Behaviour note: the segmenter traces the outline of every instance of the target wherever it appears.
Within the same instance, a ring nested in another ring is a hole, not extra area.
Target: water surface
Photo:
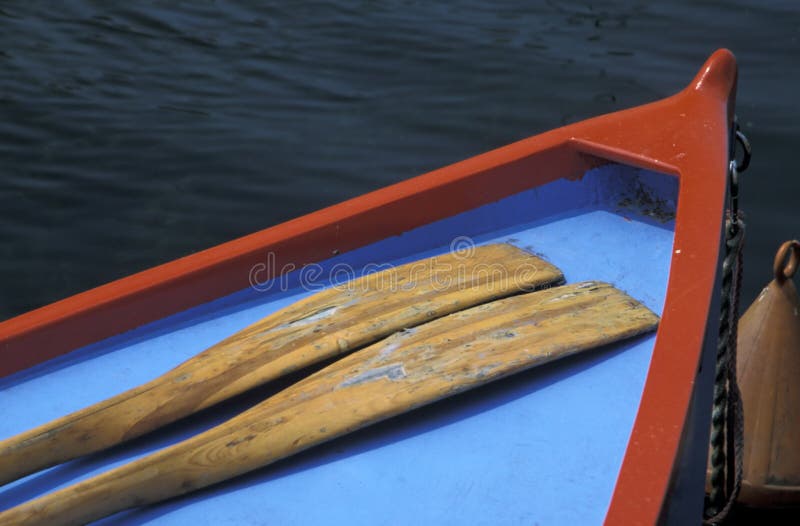
[[[749,215],[744,300],[747,304],[769,278],[773,254],[782,240],[800,236],[800,178],[794,153],[800,141],[800,109],[795,100],[800,78],[795,62],[800,56],[800,17],[794,2],[672,2],[668,3],[566,2],[527,3],[467,1],[443,5],[414,1],[339,1],[258,5],[243,1],[108,3],[72,0],[54,6],[36,2],[2,2],[0,12],[0,320],[100,284],[461,159],[570,122],[657,99],[683,88],[714,48],[730,47],[741,62],[738,115],[756,150],[752,166],[743,179],[743,205]]]

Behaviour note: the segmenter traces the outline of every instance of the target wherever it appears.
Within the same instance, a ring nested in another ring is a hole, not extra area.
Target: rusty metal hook
[[[800,242],[796,240],[790,240],[783,243],[776,253],[773,267],[775,279],[779,284],[787,279],[791,279],[797,269],[800,258]]]

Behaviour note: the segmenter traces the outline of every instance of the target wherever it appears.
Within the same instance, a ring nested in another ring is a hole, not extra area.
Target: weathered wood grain
[[[0,514],[0,525],[38,524],[61,525],[81,524],[130,508],[166,499],[234,477],[371,424],[542,363],[653,330],[659,318],[635,300],[605,283],[585,282],[503,299],[465,310],[396,334],[339,360],[227,422],[194,437],[138,460]]]
[[[563,276],[555,266],[508,244],[495,244],[478,247],[461,253],[455,252],[377,272],[317,293],[267,317],[226,339],[148,383],[14,437],[0,441],[0,484],[77,457],[100,450],[133,438],[284,375],[364,346],[395,332],[480,303],[563,281]]]

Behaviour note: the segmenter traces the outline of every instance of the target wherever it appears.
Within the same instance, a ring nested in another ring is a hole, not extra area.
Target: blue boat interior
[[[120,513],[98,524],[403,524],[598,524],[605,516],[636,415],[655,340],[652,334],[542,366],[343,437],[234,480],[162,504]],[[581,179],[555,181],[335,257],[311,268],[291,273],[75,351],[0,381],[0,438],[6,438],[146,382],[246,326],[320,288],[376,264],[399,264],[477,243],[508,242],[536,254],[561,268],[568,282],[599,280],[611,283],[661,314],[672,255],[678,180],[674,177],[614,163],[588,171]],[[278,390],[291,379],[263,387],[107,452],[72,461],[0,487],[0,509],[4,509],[174,443],[228,419]]]

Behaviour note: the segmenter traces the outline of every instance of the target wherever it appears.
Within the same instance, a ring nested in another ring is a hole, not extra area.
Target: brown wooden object
[[[201,353],[154,380],[94,405],[0,442],[0,484],[77,457],[101,450],[141,435],[279,377],[365,346],[396,332],[478,304],[564,281],[560,269],[509,244],[493,244],[450,253],[384,270],[329,288],[270,315]]]
[[[97,476],[0,513],[0,525],[47,524],[51,526],[82,524],[127,509],[170,498],[240,475],[374,423],[529,368],[553,360],[650,331],[657,327],[658,317],[636,301],[605,283],[585,282],[502,299],[465,310],[399,333],[339,360],[227,422],[180,443]]]

